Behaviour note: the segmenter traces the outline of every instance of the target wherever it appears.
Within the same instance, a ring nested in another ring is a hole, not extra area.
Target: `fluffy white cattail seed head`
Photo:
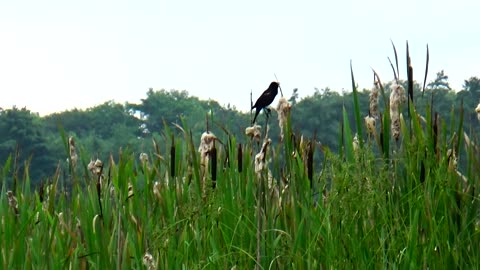
[[[254,125],[245,129],[245,134],[250,137],[258,141],[260,141],[261,137],[261,126],[256,124],[254,124]]]
[[[374,117],[370,116],[366,116],[364,119],[365,123],[366,126],[369,134],[375,134],[376,130],[375,128],[376,124],[376,119]]]
[[[266,168],[266,153],[268,145],[271,143],[271,139],[266,139],[263,144],[261,150],[255,157],[255,171],[258,175],[259,174]]]
[[[155,262],[153,257],[150,253],[146,252],[142,259],[142,261],[145,266],[148,270],[151,270],[156,269]]]
[[[101,174],[103,165],[103,163],[100,159],[96,159],[94,162],[92,158],[87,167],[87,168],[92,174],[97,175],[97,176]]]
[[[284,136],[283,129],[286,123],[288,114],[289,113],[291,109],[291,105],[290,104],[285,97],[282,96],[279,100],[278,104],[276,108],[277,113],[278,117],[279,124],[280,130],[280,136],[282,140]]]
[[[204,132],[201,137],[200,144],[198,151],[200,152],[202,156],[206,156],[210,151],[213,147],[216,137],[213,133],[209,132]]]
[[[148,154],[147,154],[143,152],[141,154],[140,152],[139,159],[140,160],[142,164],[144,164],[148,162]]]
[[[370,116],[377,119],[379,118],[379,88],[379,82],[377,81],[375,81],[374,85],[370,93],[369,100],[369,104]]]
[[[70,158],[73,167],[77,167],[76,166],[78,160],[78,156],[76,152],[75,144],[74,139],[72,136],[70,136],[68,141],[69,143],[69,148]]]
[[[398,140],[400,135],[400,113],[401,115],[400,109],[401,105],[406,101],[405,92],[404,88],[400,85],[395,83],[393,83],[391,87],[390,102],[390,111],[391,125],[391,129],[392,135],[395,140]]]

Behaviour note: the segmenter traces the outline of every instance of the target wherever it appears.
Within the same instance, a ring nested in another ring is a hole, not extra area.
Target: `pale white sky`
[[[251,89],[255,100],[277,75],[285,95],[290,96],[293,88],[299,88],[300,97],[311,95],[316,87],[351,91],[349,61],[353,61],[355,79],[361,88],[370,88],[373,79],[371,67],[375,68],[383,81],[390,81],[393,77],[387,58],[394,59],[390,38],[394,41],[400,57],[400,76],[405,80],[405,41],[409,41],[415,80],[422,82],[425,63],[426,43],[430,48],[430,65],[429,80],[434,79],[436,72],[442,69],[449,75],[452,87],[459,90],[464,80],[472,76],[480,76],[480,23],[478,16],[480,1],[416,1],[356,0],[332,1],[219,1],[120,1],[63,1],[12,1],[0,0],[0,107],[23,106],[42,115],[67,109],[92,107],[109,100],[137,102],[146,97],[148,87],[184,90],[203,99],[214,99],[225,105],[229,103],[242,110],[249,110]]]

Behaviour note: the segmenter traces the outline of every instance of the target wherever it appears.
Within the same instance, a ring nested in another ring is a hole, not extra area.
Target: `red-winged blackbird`
[[[252,107],[251,110],[256,109],[256,111],[252,124],[254,124],[259,112],[263,109],[269,110],[266,107],[270,105],[274,100],[278,92],[279,83],[274,81],[270,85],[267,90],[265,90]]]

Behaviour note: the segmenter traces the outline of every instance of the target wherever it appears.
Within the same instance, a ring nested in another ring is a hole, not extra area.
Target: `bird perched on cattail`
[[[265,90],[252,107],[251,110],[256,109],[256,111],[252,124],[255,123],[257,117],[261,110],[264,109],[268,110],[266,106],[268,106],[273,102],[275,98],[278,93],[279,83],[274,81],[270,85],[267,90]]]

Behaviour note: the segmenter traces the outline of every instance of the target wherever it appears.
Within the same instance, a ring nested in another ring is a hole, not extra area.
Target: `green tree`
[[[38,114],[34,114],[25,108],[19,109],[15,107],[11,109],[4,110],[0,112],[0,164],[4,164],[7,158],[11,155],[17,159],[17,168],[15,168],[19,174],[23,174],[26,167],[29,163],[29,172],[32,185],[36,184],[45,177],[53,174],[56,164],[52,159],[47,146],[42,126],[41,119]]]
[[[435,90],[441,89],[442,90],[452,90],[452,89],[449,84],[448,79],[448,75],[445,74],[444,70],[442,70],[436,73],[436,77],[434,81],[430,82],[427,86],[432,89]]]

